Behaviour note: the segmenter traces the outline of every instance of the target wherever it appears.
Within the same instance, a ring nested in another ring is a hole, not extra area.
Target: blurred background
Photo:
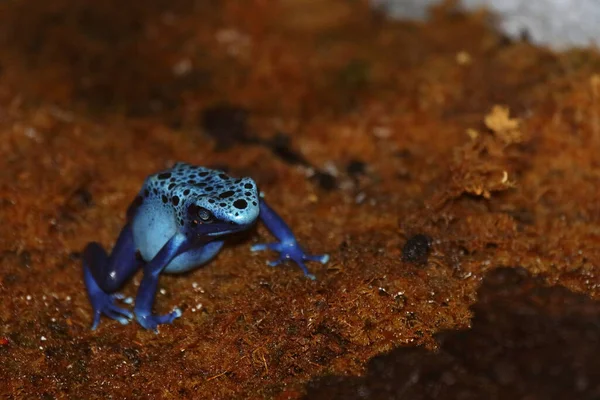
[[[600,42],[600,0],[455,0],[455,4],[465,10],[473,11],[486,9],[493,13],[498,28],[509,36],[515,39],[526,37],[538,45],[546,45],[557,50],[572,47],[578,47],[597,46]],[[439,0],[372,0],[375,7],[379,7],[394,18],[406,18],[423,19],[427,17],[429,6],[443,2]]]

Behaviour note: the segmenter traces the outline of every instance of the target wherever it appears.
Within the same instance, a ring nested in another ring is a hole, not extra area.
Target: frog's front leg
[[[134,317],[130,311],[116,306],[114,302],[116,295],[110,294],[119,289],[122,285],[140,266],[140,262],[136,256],[136,250],[131,227],[128,223],[122,230],[109,257],[99,243],[93,242],[88,244],[83,253],[84,278],[89,298],[93,308],[94,316],[92,330],[96,329],[102,314],[118,321],[122,324],[128,324],[128,318]]]
[[[251,251],[259,251],[268,249],[279,252],[280,256],[277,260],[267,263],[271,266],[275,266],[287,260],[293,260],[303,271],[305,275],[311,279],[315,279],[314,275],[310,274],[303,261],[318,261],[324,264],[329,260],[328,254],[320,255],[310,255],[305,253],[298,243],[292,231],[279,215],[261,198],[260,201],[260,218],[270,231],[280,242],[265,244],[256,244],[251,247]]]
[[[159,324],[163,324],[170,323],[181,315],[181,311],[177,308],[170,313],[163,315],[152,314],[152,309],[158,285],[158,281],[160,274],[171,261],[178,255],[187,250],[190,246],[188,239],[181,233],[177,233],[168,241],[154,257],[151,261],[146,264],[143,269],[143,277],[136,297],[134,311],[137,320],[144,328],[156,331]]]

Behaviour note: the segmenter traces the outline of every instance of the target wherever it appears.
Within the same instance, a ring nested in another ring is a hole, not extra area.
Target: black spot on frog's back
[[[219,194],[219,198],[224,199],[232,196],[236,193],[234,191],[230,190],[223,192]]]
[[[246,200],[242,199],[237,199],[233,204],[233,206],[241,210],[247,208],[248,204]]]

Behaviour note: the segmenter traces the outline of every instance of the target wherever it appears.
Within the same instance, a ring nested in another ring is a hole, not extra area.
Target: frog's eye
[[[208,224],[214,222],[215,218],[211,212],[204,208],[198,206],[192,203],[188,209],[188,215],[191,221],[192,226],[195,226],[199,224]]]
[[[209,223],[213,221],[214,217],[207,209],[200,207],[199,206],[197,212],[197,216],[202,222],[203,223]]]

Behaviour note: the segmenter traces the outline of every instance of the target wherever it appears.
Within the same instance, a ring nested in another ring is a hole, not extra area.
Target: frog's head
[[[228,177],[224,173],[213,177],[211,186],[196,187],[185,196],[184,207],[182,211],[182,219],[187,231],[201,237],[205,236],[214,237],[244,230],[255,222],[259,214],[259,199],[258,192],[255,182],[250,178],[237,179]]]

